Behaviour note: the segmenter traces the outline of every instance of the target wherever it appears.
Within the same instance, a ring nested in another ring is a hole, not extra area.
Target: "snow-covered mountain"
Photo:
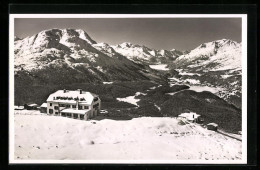
[[[170,62],[174,60],[179,56],[183,53],[182,52],[174,49],[170,50],[163,50],[165,49],[158,50],[152,49],[142,45],[135,45],[128,42],[124,42],[124,43],[112,46],[113,49],[117,52],[131,60],[138,63],[157,64],[166,63]]]
[[[242,61],[241,63],[242,55],[242,44],[228,39],[220,40],[204,43],[189,52],[178,57],[171,66],[177,71],[179,72],[179,78],[175,77],[175,81],[179,83],[183,83],[192,86],[202,86],[212,88],[218,96],[232,103],[238,107],[241,107],[241,92]]]
[[[96,43],[85,31],[78,29],[51,29],[42,31],[39,33],[21,40],[17,39],[15,42],[14,52],[15,56],[15,73],[18,78],[21,74],[32,79],[38,79],[43,82],[63,82],[67,80],[70,81],[90,82],[97,81],[124,80],[128,80],[149,79],[148,75],[150,71],[155,72],[148,67],[136,64],[120,54],[114,51],[108,44],[102,43]],[[29,74],[24,74],[26,72]],[[51,76],[52,74],[56,76]]]
[[[241,65],[242,67],[241,60],[241,43],[238,43],[234,41],[227,39],[221,39],[223,40],[219,40],[201,44],[201,45],[196,48],[188,53],[180,56],[176,60],[177,63],[181,63],[182,67],[185,63],[190,68],[196,68],[199,70],[209,71],[224,70],[234,69],[241,70]]]
[[[104,42],[98,43],[89,36],[85,31],[78,29],[52,29],[42,31],[37,34],[21,39],[17,37],[14,38],[14,65],[16,85],[23,84],[31,84],[35,85],[44,84],[68,84],[75,83],[111,81],[119,80],[122,81],[145,80],[160,80],[167,71],[173,76],[169,79],[171,84],[177,83],[192,86],[205,86],[217,89],[214,93],[237,106],[241,106],[241,43],[226,39],[218,40],[201,44],[196,48],[190,51],[181,52],[175,49],[169,50],[157,50],[146,47],[142,45],[135,45],[126,42],[118,45],[110,45]],[[158,68],[154,65],[150,67],[152,64],[159,64],[165,68],[161,72],[151,68]]]

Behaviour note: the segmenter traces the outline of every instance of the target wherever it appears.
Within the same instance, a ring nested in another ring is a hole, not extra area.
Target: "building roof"
[[[206,125],[208,126],[212,126],[217,127],[219,126],[215,123],[210,123],[208,124]]]
[[[71,113],[84,114],[88,112],[90,110],[84,110],[70,109],[65,109],[60,112],[62,113]]]
[[[65,103],[75,103],[76,105],[76,100],[74,100],[74,98],[78,98],[79,99],[78,102],[82,104],[92,105],[91,104],[93,100],[95,96],[96,98],[97,96],[98,95],[89,92],[83,91],[82,91],[81,95],[79,90],[72,91],[70,90],[65,90],[66,91],[64,94],[64,90],[63,90],[59,90],[54,93],[53,93],[48,97],[47,101]],[[84,100],[79,100],[82,99]]]
[[[14,106],[14,109],[17,110],[23,110],[24,108],[24,106]]]
[[[36,104],[33,102],[27,102],[29,103],[24,103],[27,105]]]
[[[39,107],[47,107],[47,103],[41,103],[43,104]]]
[[[193,112],[189,112],[191,113],[183,113],[178,116],[181,117],[188,119],[186,120],[193,120],[199,117],[200,115],[197,114]]]
[[[34,103],[35,104],[29,104],[28,106],[32,107],[37,106],[38,106],[38,105]]]

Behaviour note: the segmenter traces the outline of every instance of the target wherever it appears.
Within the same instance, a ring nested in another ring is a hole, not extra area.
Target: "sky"
[[[61,29],[68,28],[81,29],[87,32],[92,39],[98,42],[104,42],[113,45],[119,44],[125,42],[130,42],[134,44],[144,45],[150,48],[157,49],[164,49],[168,50],[175,49],[183,51],[184,50],[191,50],[203,43],[225,38],[240,42],[242,37],[242,18],[16,18],[14,23],[15,27],[14,29],[16,37],[23,38],[36,34],[43,30],[55,28],[59,28]]]

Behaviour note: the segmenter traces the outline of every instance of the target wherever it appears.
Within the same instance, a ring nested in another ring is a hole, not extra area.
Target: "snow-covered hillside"
[[[61,117],[44,115],[34,111],[16,111],[14,116],[15,124],[14,132],[15,146],[15,160],[86,160],[90,161],[101,160],[138,160],[140,161],[151,160],[155,161],[166,160],[171,162],[175,160],[203,160],[207,161],[214,160],[222,162],[233,161],[239,161],[242,157],[242,142],[216,132],[207,130],[199,125],[193,123],[184,125],[180,124],[178,119],[174,118],[165,118],[147,117],[137,118],[126,121],[117,121],[108,119],[84,121]],[[237,138],[242,138],[238,134]]]
[[[42,31],[39,33],[23,39],[17,39],[14,43],[14,55],[15,75],[31,76],[27,79],[34,79],[40,77],[41,81],[54,81],[52,80],[46,80],[52,77],[50,74],[51,69],[53,73],[57,72],[56,77],[61,76],[61,74],[66,74],[68,80],[73,81],[77,80],[81,82],[85,82],[119,80],[127,80],[148,79],[147,74],[144,74],[144,72],[148,73],[152,70],[148,66],[146,68],[136,64],[125,57],[114,51],[112,47],[105,43],[96,43],[85,31],[78,29],[51,29]],[[27,71],[29,73],[22,74]],[[80,80],[78,80],[79,76]]]
[[[179,72],[179,77],[173,77],[171,80],[175,85],[176,83],[188,85],[192,87],[194,86],[204,88],[204,87],[214,89],[215,94],[233,104],[238,107],[241,107],[241,88],[242,84],[241,80],[242,72],[242,49],[241,44],[231,40],[225,39],[204,43],[188,53],[180,56],[174,61],[173,66],[175,70]]]
[[[158,50],[152,49],[142,45],[135,45],[128,42],[126,42],[124,43],[112,46],[116,52],[117,52],[131,60],[140,63],[144,63],[153,64],[158,63],[156,64],[163,63],[167,63],[167,62],[175,60],[178,56],[182,54],[183,53],[179,51],[174,49],[169,51],[170,50],[163,50],[165,49]]]
[[[89,37],[86,32],[82,30],[68,29],[51,29],[49,30],[44,30],[39,33],[29,37],[23,38],[25,39],[15,41],[14,51],[15,55],[15,69],[18,70],[22,68],[24,70],[40,69],[46,65],[53,64],[61,65],[63,62],[63,58],[67,59],[71,57],[78,57],[78,53],[83,53],[90,58],[95,58],[95,54],[88,51],[91,44],[97,43]]]
[[[241,43],[238,43],[234,41],[226,39],[221,39],[223,40],[219,40],[206,43],[202,44],[193,50],[191,50],[188,54],[182,55],[176,59],[177,64],[178,63],[182,63],[186,65],[190,68],[195,68],[198,70],[203,70],[204,72],[208,71],[229,70],[229,69],[236,70],[241,70],[242,66],[241,61],[242,56],[241,51]]]

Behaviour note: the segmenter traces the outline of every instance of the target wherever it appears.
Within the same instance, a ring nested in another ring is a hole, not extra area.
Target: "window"
[[[76,105],[72,105],[72,108],[76,108]]]
[[[85,101],[85,98],[80,98],[80,101]]]
[[[58,112],[55,112],[55,115],[58,115]]]
[[[59,104],[60,107],[65,107],[65,104]]]
[[[69,108],[70,108],[70,105],[67,104],[66,107]]]
[[[52,103],[50,103],[50,106],[52,106]]]
[[[82,108],[82,106],[79,105],[78,108],[80,111]]]
[[[88,106],[84,106],[84,109],[89,109],[89,107]]]
[[[53,113],[53,109],[49,109],[49,113],[52,114]]]
[[[61,113],[62,116],[66,116],[66,114],[65,113]]]
[[[80,115],[80,118],[81,120],[84,119],[84,115]]]
[[[57,110],[60,108],[58,106],[54,106],[54,109]]]
[[[73,114],[73,118],[78,118],[78,114]]]
[[[71,117],[71,113],[67,113],[67,117]]]
[[[99,103],[98,103],[94,105],[93,104],[93,108],[97,108],[99,105]]]

